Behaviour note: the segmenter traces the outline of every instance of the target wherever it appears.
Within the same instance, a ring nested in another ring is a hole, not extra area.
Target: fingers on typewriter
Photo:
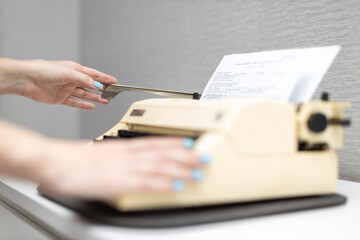
[[[200,167],[202,166],[197,155],[183,145],[183,139],[175,137],[163,137],[159,138],[153,137],[147,137],[147,138],[132,140],[125,142],[127,145],[127,149],[134,152],[139,155],[143,155],[143,159],[158,159],[164,162],[173,161],[191,167]]]
[[[160,150],[172,148],[191,149],[190,147],[185,147],[183,142],[184,142],[183,138],[179,137],[167,137],[169,136],[161,137],[156,137],[150,136],[152,137],[132,139],[132,141],[128,141],[129,145],[129,148],[133,150],[160,149]]]
[[[156,175],[148,175],[140,174],[133,177],[129,184],[130,190],[130,191],[137,192],[169,192],[174,191],[173,186],[173,180],[170,178],[162,176]]]
[[[142,138],[132,139],[129,141],[127,141],[129,149],[135,151],[140,151],[152,149],[153,150],[160,149],[167,149],[181,146],[181,138],[171,137],[148,137],[146,138]]]
[[[161,176],[166,177],[170,179],[180,179],[184,181],[197,181],[202,180],[203,173],[200,169],[185,165],[178,162],[168,161],[163,161],[149,161],[138,163],[135,167],[135,171],[146,175],[157,176]]]
[[[104,99],[98,94],[92,92],[82,88],[77,87],[79,88],[76,88],[72,95],[77,98],[79,98],[96,102],[103,104],[108,104],[110,101],[108,99]]]

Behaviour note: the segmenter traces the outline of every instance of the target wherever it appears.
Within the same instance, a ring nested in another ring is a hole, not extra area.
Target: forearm
[[[22,94],[26,87],[27,82],[30,80],[29,72],[28,65],[27,67],[29,61],[20,60],[16,60],[5,58],[0,58],[0,94],[17,94],[22,95]]]
[[[50,144],[51,140],[48,139],[40,135],[35,133],[0,120],[0,131],[1,135],[0,142],[0,173],[8,174],[32,180],[37,182],[41,180],[43,168],[46,152]]]

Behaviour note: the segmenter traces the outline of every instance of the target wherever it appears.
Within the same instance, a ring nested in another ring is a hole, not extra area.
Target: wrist
[[[45,165],[48,153],[48,150],[52,145],[53,140],[31,131],[0,120],[0,131],[6,138],[0,138],[0,172],[38,182],[42,176],[42,170]]]
[[[79,156],[79,149],[86,147],[85,142],[80,141],[70,142],[62,140],[50,139],[46,138],[45,141],[42,141],[40,146],[41,152],[35,153],[30,161],[30,165],[25,167],[28,169],[32,168],[32,170],[34,175],[31,179],[42,185],[47,186],[51,186],[55,187],[59,184],[59,180],[68,174],[72,172],[74,166],[79,166],[75,162],[80,163],[81,153]]]
[[[36,176],[32,179],[41,185],[50,185],[57,180],[56,173],[59,169],[59,163],[64,159],[59,159],[66,143],[60,140],[48,139],[42,143],[42,151],[35,154],[31,160],[31,167],[36,167]]]
[[[41,60],[17,60],[6,58],[0,58],[0,94],[13,94],[24,95],[28,87],[30,82],[34,82],[37,77],[38,77],[36,72],[33,66],[37,64],[41,64]]]
[[[42,178],[44,166],[46,165],[46,161],[51,140],[39,135],[40,136],[32,136],[31,141],[23,141],[16,146],[10,150],[11,154],[8,160],[8,167],[5,168],[9,174],[30,180],[37,182],[39,182]]]
[[[26,79],[25,71],[23,70],[24,66],[24,61],[5,58],[0,58],[0,94],[21,94],[21,92],[24,87],[24,86]]]

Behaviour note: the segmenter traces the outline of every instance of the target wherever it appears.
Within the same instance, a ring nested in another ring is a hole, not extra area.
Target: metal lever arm
[[[108,85],[105,89],[101,96],[105,99],[112,99],[118,95],[120,93],[124,91],[131,91],[147,93],[174,98],[193,98],[193,93],[188,92],[184,92],[167,90],[148,88],[144,88],[140,87],[123,85],[114,84],[112,85]],[[200,98],[200,93],[199,96]]]

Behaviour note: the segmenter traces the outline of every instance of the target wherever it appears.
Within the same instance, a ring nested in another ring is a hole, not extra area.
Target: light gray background
[[[360,150],[359,146],[360,132],[360,87],[358,81],[360,69],[360,2],[356,0],[304,0],[300,1],[282,0],[269,1],[261,0],[120,0],[115,0],[0,0],[0,56],[23,59],[41,58],[59,60],[66,59],[73,60],[113,75],[119,79],[119,83],[150,87],[201,92],[223,55],[227,54],[279,49],[319,46],[337,44],[342,45],[342,50],[327,74],[314,97],[318,97],[322,90],[330,91],[333,100],[352,102],[352,108],[348,113],[352,120],[352,126],[345,132],[345,148],[340,151],[340,178],[360,182]],[[72,139],[97,137],[118,122],[130,104],[134,101],[154,96],[126,93],[119,96],[108,106],[97,105],[96,110],[90,112],[58,106],[47,106],[16,96],[0,96],[0,117],[38,131],[48,136]],[[10,221],[3,211],[1,223]]]
[[[0,0],[0,57],[8,57],[22,59],[26,59],[41,58],[54,60],[59,59],[68,59],[76,61],[80,61],[80,49],[79,45],[80,31],[80,2],[73,0],[50,1],[46,0]],[[37,103],[21,97],[15,96],[0,96],[0,118],[31,128],[48,136],[61,138],[78,139],[81,135],[81,115],[79,110],[67,108],[62,106],[53,106]],[[0,205],[0,239],[13,240],[17,239],[40,240],[49,238],[9,212]]]
[[[70,59],[111,74],[119,79],[119,83],[149,87],[201,92],[224,54],[250,52],[266,50],[318,46],[338,44],[343,48],[323,81],[314,97],[318,97],[323,90],[329,91],[333,100],[352,102],[352,108],[349,113],[353,125],[345,132],[345,148],[340,151],[340,178],[360,181],[359,118],[360,106],[359,101],[360,88],[358,82],[360,54],[360,1],[315,0],[301,1],[279,0],[275,1],[245,0],[181,0],[121,0],[54,1],[40,0],[0,0],[0,56],[27,59],[35,58],[56,59]],[[32,128],[49,136],[73,139],[96,137],[118,122],[132,101],[154,96],[126,93],[119,96],[108,106],[98,105],[95,111],[86,111],[57,106],[49,106],[32,102],[17,96],[1,96],[0,101],[0,112],[2,117],[22,125]]]

